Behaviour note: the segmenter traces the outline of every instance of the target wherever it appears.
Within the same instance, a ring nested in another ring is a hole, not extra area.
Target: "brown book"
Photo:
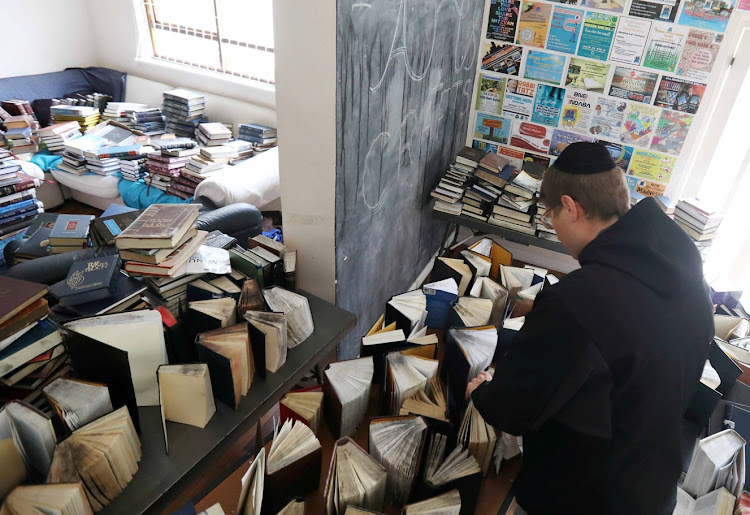
[[[167,277],[172,276],[182,267],[199,248],[205,240],[208,233],[205,231],[197,231],[196,236],[188,240],[174,251],[163,261],[157,264],[145,263],[134,261],[126,261],[124,268],[128,273]]]
[[[248,279],[244,281],[238,304],[238,316],[241,317],[248,311],[265,311],[265,301],[264,301],[257,283],[254,279]]]
[[[507,184],[507,180],[486,170],[481,169],[477,169],[475,173],[476,177],[485,181],[495,186],[502,188]]]
[[[47,286],[37,283],[11,278],[4,276],[0,276],[0,324],[4,324],[43,297],[47,292]]]
[[[47,300],[40,298],[29,305],[15,316],[0,325],[0,341],[4,340],[39,320],[50,313]]]
[[[479,162],[479,166],[485,168],[491,172],[498,173],[502,170],[505,165],[509,164],[508,160],[504,158],[499,155],[492,152],[488,152]]]
[[[248,244],[250,249],[252,249],[259,246],[278,256],[282,256],[288,247],[284,244],[263,235],[258,235],[249,239]]]
[[[133,248],[142,249],[165,248],[174,248],[187,231],[192,227],[199,215],[199,209],[197,205],[191,204],[152,204],[135,221],[116,237],[115,244],[118,249],[128,249]]]

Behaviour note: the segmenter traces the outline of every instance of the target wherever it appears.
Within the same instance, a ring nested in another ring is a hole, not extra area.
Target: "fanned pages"
[[[500,273],[502,284],[505,287],[510,291],[515,293],[520,290],[525,290],[531,286],[534,277],[534,273],[533,269],[508,266],[501,266]]]
[[[489,276],[491,268],[491,262],[490,258],[481,254],[468,250],[463,250],[460,254],[468,265],[474,270],[474,277],[480,277]]]
[[[214,320],[218,327],[226,327],[236,324],[236,305],[235,300],[229,297],[223,297],[214,299],[190,302],[188,306],[191,311],[201,314]]]
[[[269,452],[267,466],[268,474],[272,474],[293,463],[299,460],[309,454],[321,448],[320,443],[310,428],[306,425],[298,421],[293,422],[290,420],[283,424],[275,436]]]
[[[461,499],[458,490],[450,490],[450,491],[435,497],[423,501],[410,504],[404,507],[403,515],[459,515],[461,508]]]
[[[50,419],[40,411],[25,403],[18,401],[10,401],[0,413],[2,420],[0,426],[8,424],[12,440],[16,449],[20,455],[29,474],[32,479],[43,479],[48,474],[56,443],[56,435]]]
[[[44,388],[43,392],[68,428],[73,431],[113,410],[108,389],[105,385],[91,383],[69,378],[58,378]]]
[[[264,342],[263,346],[265,354],[265,369],[272,373],[277,372],[286,360],[288,346],[287,325],[287,317],[281,313],[273,313],[253,311],[247,311],[243,316],[250,323],[251,329],[251,341],[258,340]]]
[[[469,327],[485,325],[490,321],[494,305],[493,301],[489,299],[472,297],[459,297],[453,307],[461,321],[463,326]]]
[[[429,380],[429,388],[425,391],[419,391],[416,396],[404,400],[400,410],[400,415],[419,415],[442,421],[447,421],[446,413],[447,407],[445,396],[439,379],[436,375]]]
[[[480,413],[474,408],[473,403],[470,401],[468,406],[458,433],[458,441],[476,460],[482,470],[482,474],[486,475],[491,461],[496,442],[496,436],[495,429],[484,421]]]
[[[399,414],[404,400],[415,396],[420,392],[424,392],[430,379],[436,375],[438,368],[438,361],[417,356],[407,355],[398,352],[387,354],[388,374],[387,386],[390,394],[390,414]]]
[[[409,497],[413,486],[423,445],[425,431],[427,426],[421,417],[405,416],[407,417],[387,417],[371,420],[369,428],[369,447],[370,453],[379,463],[383,465],[388,474],[388,478],[386,491],[389,502],[398,505],[404,504]]]
[[[263,494],[266,464],[266,457],[265,448],[261,448],[260,452],[256,456],[252,462],[248,470],[243,476],[241,480],[241,490],[237,510],[237,515],[260,515],[263,501]]]
[[[314,325],[308,299],[305,297],[280,287],[273,287],[263,291],[263,295],[267,304],[272,311],[284,313],[287,317],[288,331],[288,342],[289,348],[293,348],[305,341],[314,332]]]
[[[8,495],[0,511],[4,515],[51,514],[70,515],[93,515],[92,507],[88,501],[83,486],[79,483],[71,483],[69,484],[41,485],[18,486]]]
[[[387,479],[387,474],[383,466],[361,448],[351,438],[347,437],[337,441],[332,454],[330,467],[325,486],[324,495],[327,515],[339,515],[344,513],[349,505],[375,510],[382,510],[384,505]]]
[[[317,436],[321,413],[324,394],[320,386],[299,391],[288,392],[279,403],[283,421],[287,418],[293,418],[302,421],[308,425]]]
[[[254,279],[248,279],[244,281],[238,303],[238,315],[242,317],[246,311],[262,311],[265,307],[264,300],[257,283]]]
[[[500,284],[488,277],[481,277],[476,279],[470,291],[470,296],[492,300],[493,304],[489,321],[492,325],[500,325],[504,317],[508,301],[508,290]]]
[[[334,429],[338,428],[338,436],[352,436],[364,418],[369,401],[374,369],[372,356],[351,360],[332,363],[325,371],[325,387],[330,389],[330,393],[326,394],[325,398],[329,404],[328,412],[333,419],[331,424]]]
[[[163,365],[158,369],[158,376],[160,392],[161,413],[165,439],[165,445],[168,452],[167,421],[175,422],[204,428],[216,411],[209,373],[208,365],[204,363],[197,364]]]
[[[427,460],[425,467],[424,479],[427,484],[434,488],[439,487],[460,478],[480,473],[481,470],[475,458],[467,450],[460,446],[458,446],[444,459],[447,441],[447,436],[439,433],[434,433],[428,449]]]
[[[435,260],[435,264],[431,276],[431,281],[437,281],[449,278],[455,279],[458,285],[458,293],[459,297],[464,295],[471,281],[473,275],[471,270],[464,260],[441,257]]]
[[[349,505],[345,511],[344,515],[383,515],[382,512],[377,512],[375,511]]]
[[[304,515],[305,511],[305,503],[304,499],[293,499],[276,515]]]
[[[450,328],[450,335],[454,341],[460,348],[470,365],[467,382],[473,380],[480,372],[485,370],[491,364],[495,351],[497,345],[498,337],[497,329],[493,326],[481,326],[479,327],[471,327],[463,329],[455,328]]]
[[[250,340],[247,323],[241,323],[199,334],[196,341],[199,360],[207,362],[210,376],[213,392],[219,399],[236,408],[240,402],[240,397],[246,395],[256,373],[253,353],[250,346]]]

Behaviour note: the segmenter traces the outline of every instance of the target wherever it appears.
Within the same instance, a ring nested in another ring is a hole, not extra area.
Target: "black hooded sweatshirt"
[[[493,381],[481,384],[472,395],[473,402],[486,421],[506,433],[524,436],[524,465],[514,488],[518,503],[531,514],[615,514],[632,515],[671,514],[675,505],[676,487],[681,470],[680,434],[683,416],[699,381],[714,331],[712,309],[699,254],[688,236],[660,210],[655,200],[646,198],[588,244],[579,255],[580,268],[539,294],[507,353],[498,361]]]

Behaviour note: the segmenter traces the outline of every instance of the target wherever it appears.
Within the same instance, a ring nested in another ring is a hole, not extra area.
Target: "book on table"
[[[8,495],[0,511],[1,515],[20,515],[30,513],[58,513],[68,515],[94,515],[91,506],[86,496],[85,489],[79,481],[75,483],[47,485],[35,485],[19,486]]]
[[[264,300],[257,282],[253,279],[247,279],[243,281],[240,296],[238,302],[238,316],[242,317],[246,311],[261,311],[265,310],[265,302]]]
[[[0,449],[2,453],[4,469],[0,487],[7,491],[24,481],[27,477],[33,481],[42,481],[46,478],[49,471],[56,445],[57,437],[50,418],[36,408],[24,402],[18,401],[10,401],[0,413]]]
[[[266,289],[262,292],[266,303],[271,311],[284,313],[287,319],[288,335],[288,344],[289,348],[293,348],[305,341],[314,332],[314,324],[308,298],[277,286]]]
[[[111,297],[113,293],[115,275],[119,274],[121,263],[119,256],[114,255],[83,261],[77,261],[72,264],[66,278],[55,291],[55,295],[62,306],[72,306],[92,302]]]
[[[335,441],[323,494],[327,515],[343,514],[349,505],[373,510],[382,511],[384,506],[387,480],[387,473],[384,467],[358,445],[348,436]]]
[[[236,409],[242,397],[246,395],[252,383],[256,370],[253,352],[250,345],[250,339],[247,323],[240,323],[228,327],[202,333],[197,336],[196,343],[199,360],[208,364],[213,391],[217,398]]]
[[[165,441],[165,447],[168,453],[168,444],[167,421],[185,424],[203,429],[212,418],[216,410],[209,372],[209,366],[205,363],[189,364],[165,365],[160,366],[157,372],[159,385],[160,408]]]
[[[287,325],[287,317],[282,313],[251,311],[247,311],[243,316],[249,324],[250,338],[254,356],[258,365],[258,371],[261,377],[265,377],[266,372],[276,373],[286,361],[288,348]]]
[[[43,393],[60,418],[70,431],[74,431],[87,424],[113,411],[109,390],[105,384],[93,383],[71,378],[58,378],[42,389]]]
[[[357,428],[364,419],[368,407],[373,377],[373,357],[365,357],[356,359],[331,363],[324,373],[324,399],[327,404],[325,412],[329,418],[331,428],[335,436],[340,437],[353,435]]]

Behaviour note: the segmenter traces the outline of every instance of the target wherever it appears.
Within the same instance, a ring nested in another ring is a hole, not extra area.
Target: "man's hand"
[[[469,399],[473,391],[481,384],[486,381],[492,381],[492,375],[488,372],[482,372],[467,385],[466,392],[466,399]]]

